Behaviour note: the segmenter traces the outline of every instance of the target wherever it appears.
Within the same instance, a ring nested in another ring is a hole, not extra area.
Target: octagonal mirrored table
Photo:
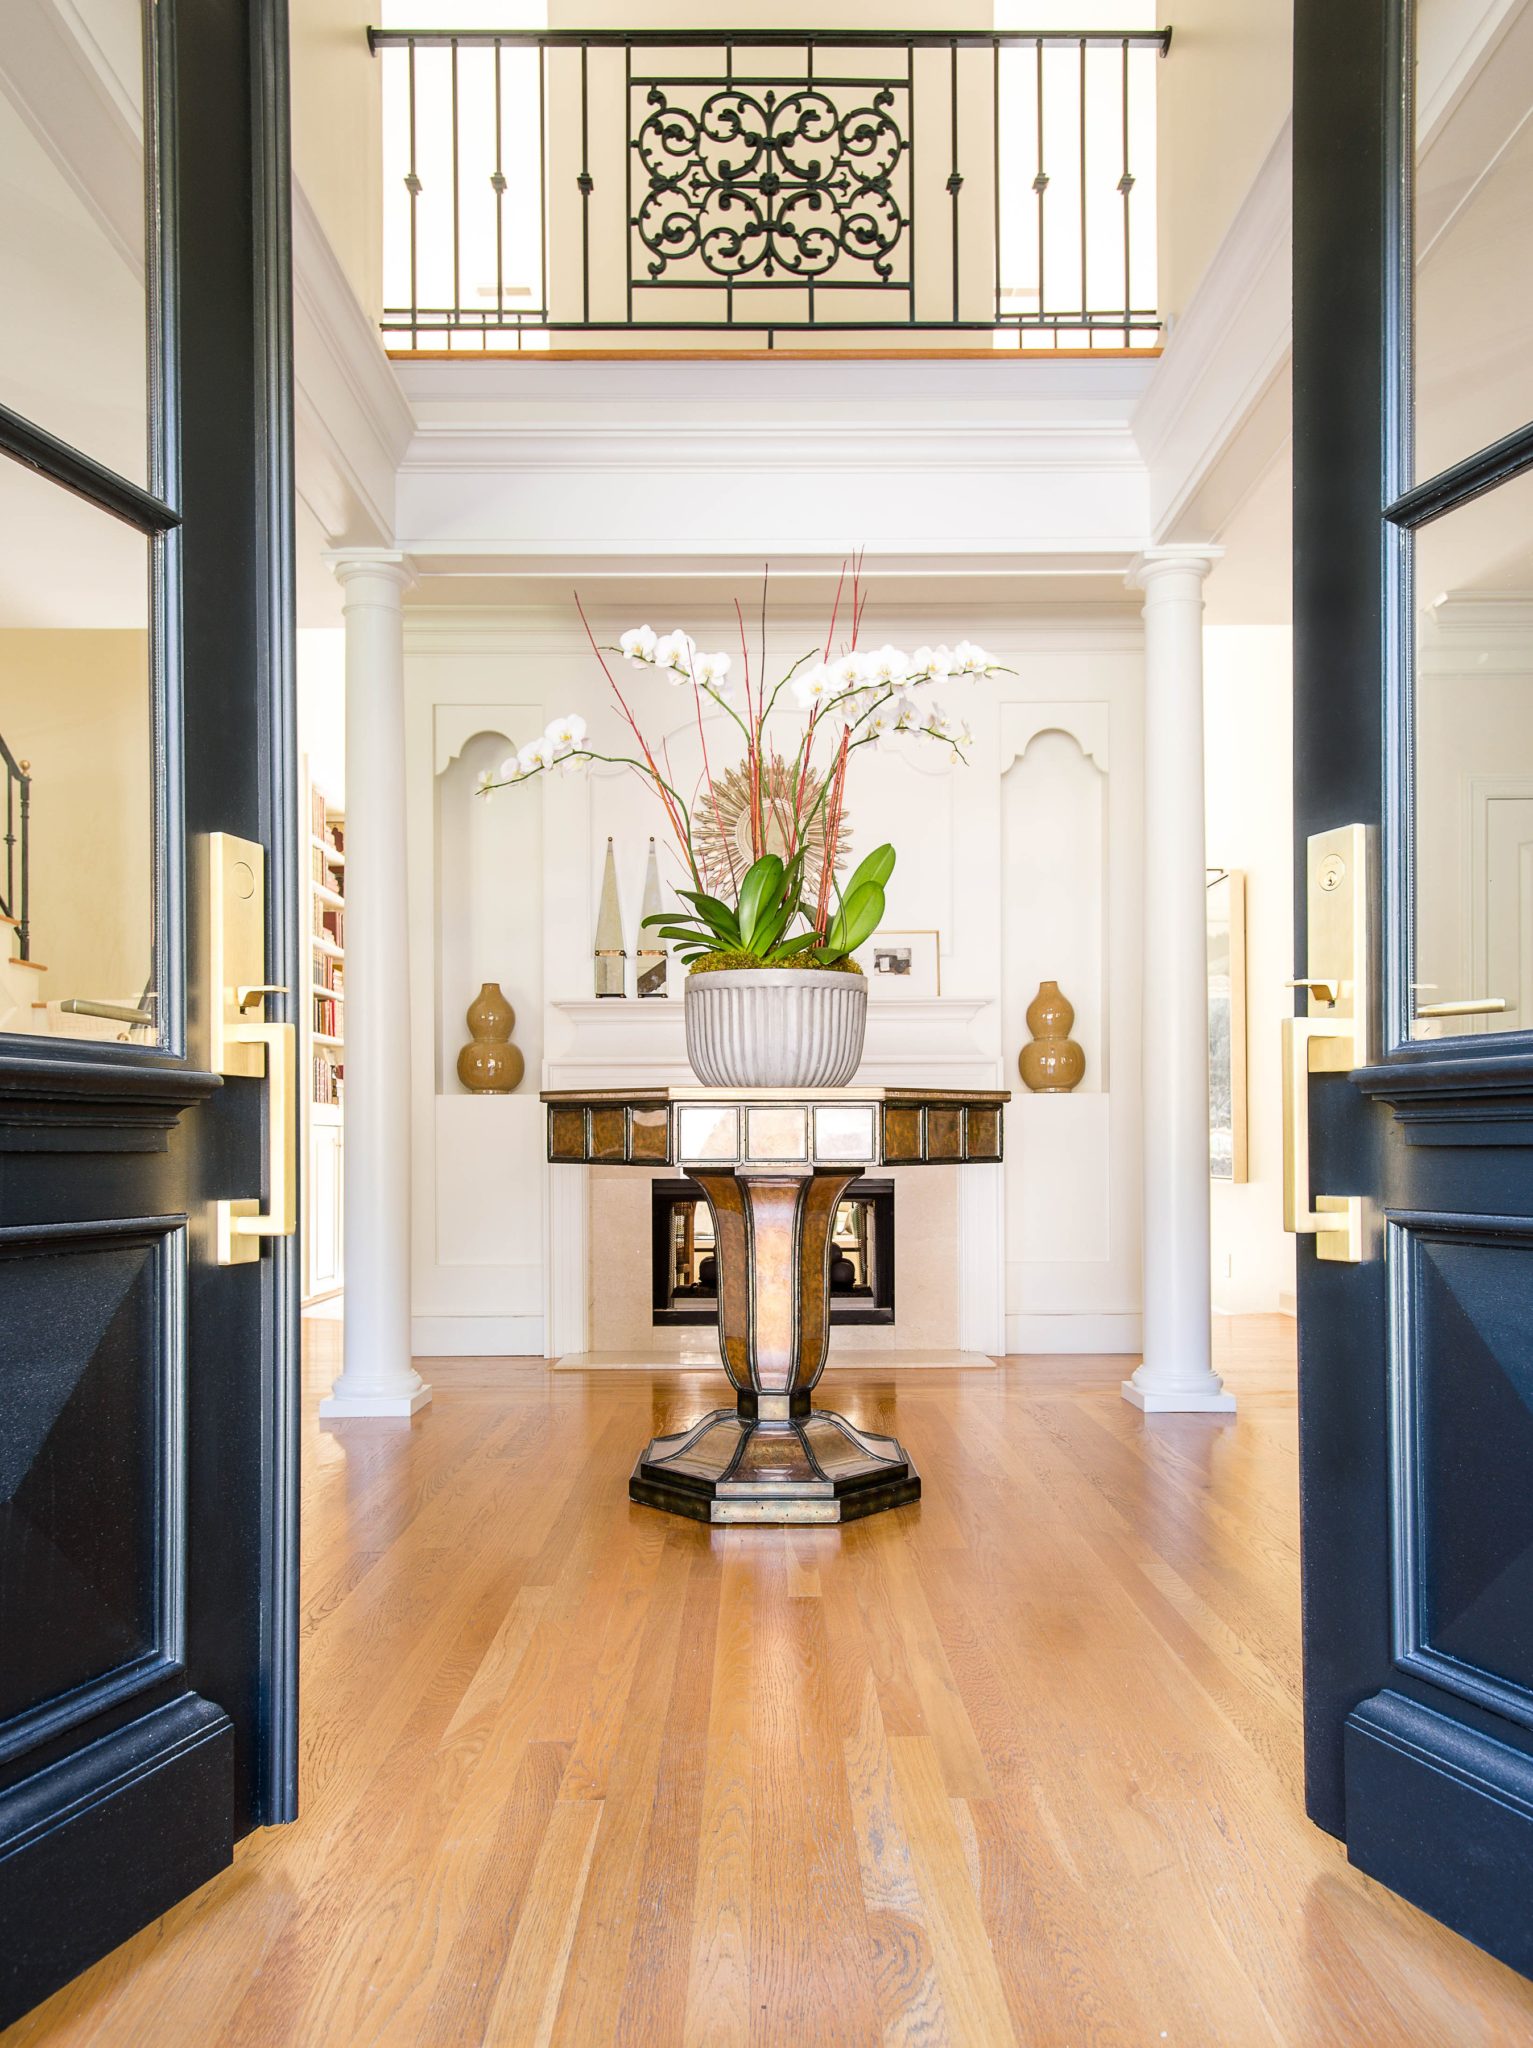
[[[840,1522],[919,1499],[921,1480],[899,1441],[864,1430],[812,1400],[828,1351],[831,1255],[837,1207],[851,1184],[875,1166],[998,1164],[1003,1157],[1003,1092],[854,1086],[839,1089],[727,1090],[693,1087],[546,1091],[549,1162],[680,1169],[699,1185],[713,1213],[717,1262],[721,1362],[736,1392],[735,1407],[714,1410],[681,1432],[654,1438],[636,1460],[629,1496],[640,1503],[714,1523]]]

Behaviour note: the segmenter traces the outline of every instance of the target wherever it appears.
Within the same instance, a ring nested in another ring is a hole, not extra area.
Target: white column
[[[344,1142],[344,1369],[319,1409],[322,1419],[411,1415],[431,1398],[411,1363],[411,1110],[402,599],[414,576],[406,556],[383,550],[356,550],[330,559],[344,592],[346,733],[346,984]]]
[[[1202,582],[1220,553],[1208,547],[1168,546],[1150,550],[1136,563],[1131,579],[1144,591],[1145,679],[1143,922],[1143,1363],[1122,1388],[1125,1398],[1146,1411],[1233,1411],[1235,1403],[1211,1365],[1211,1312],[1204,752],[1202,661]]]

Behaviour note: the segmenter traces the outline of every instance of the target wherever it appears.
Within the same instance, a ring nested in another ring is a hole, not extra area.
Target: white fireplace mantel
[[[684,1003],[678,998],[558,1000],[548,1005],[543,1085],[548,1088],[684,1084],[692,1079],[685,1052]],[[990,1088],[1005,1086],[997,1050],[997,1005],[987,998],[948,997],[870,1001],[865,1055],[857,1078],[870,1084]],[[969,1166],[958,1177],[959,1343],[966,1352],[998,1356],[1005,1349],[1004,1170],[999,1166]],[[550,1358],[587,1351],[589,1250],[585,1168],[549,1164],[546,1349]]]

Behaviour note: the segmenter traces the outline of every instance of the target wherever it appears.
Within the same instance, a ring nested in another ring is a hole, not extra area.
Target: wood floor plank
[[[9,2048],[767,2048],[1064,2048],[1226,2048],[1516,2048],[1533,2039],[1533,1987],[1365,1878],[1304,1817],[1301,1794],[1293,1325],[1273,1317],[1219,1326],[1219,1365],[1241,1398],[1238,1418],[1144,1417],[1120,1399],[1121,1359],[1030,1359],[979,1373],[858,1370],[825,1391],[848,1415],[908,1443],[926,1486],[921,1504],[844,1528],[712,1530],[630,1505],[625,1483],[637,1444],[718,1402],[704,1377],[559,1374],[534,1361],[433,1360],[434,1403],[411,1422],[319,1427],[313,1411],[336,1366],[337,1324],[310,1327],[303,1501],[301,1822],[240,1844],[233,1867],[0,2037]]]

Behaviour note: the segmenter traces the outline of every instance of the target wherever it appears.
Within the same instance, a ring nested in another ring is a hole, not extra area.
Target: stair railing
[[[0,891],[0,914],[16,927],[20,960],[30,959],[29,883],[30,763],[17,759],[5,740],[0,737],[0,766],[5,776],[4,886]]]

